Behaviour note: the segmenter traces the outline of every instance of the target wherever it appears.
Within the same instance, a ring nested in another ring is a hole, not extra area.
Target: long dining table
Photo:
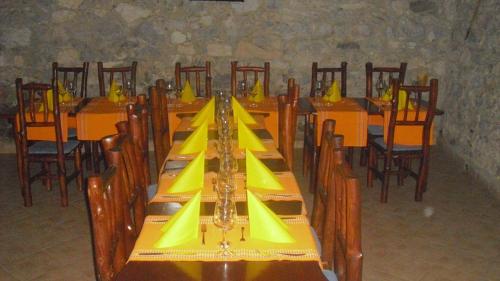
[[[274,144],[272,135],[267,129],[262,119],[258,119],[258,124],[248,126],[262,142],[268,151],[262,152],[254,152],[255,156],[275,174],[284,185],[284,190],[280,191],[260,190],[255,192],[263,203],[279,217],[296,237],[296,243],[285,245],[257,240],[250,237],[246,199],[245,170],[245,151],[234,148],[234,154],[238,161],[238,168],[235,174],[237,189],[235,195],[237,218],[234,229],[228,235],[234,255],[227,257],[214,254],[213,249],[219,239],[217,228],[211,224],[216,200],[214,181],[218,167],[218,157],[215,146],[217,134],[213,125],[209,127],[205,164],[204,186],[201,193],[200,220],[208,225],[207,242],[205,247],[205,235],[182,249],[154,249],[151,245],[158,236],[158,228],[185,205],[192,195],[182,193],[178,194],[168,193],[169,188],[181,170],[193,159],[194,155],[179,155],[179,148],[194,129],[190,125],[190,118],[182,118],[172,136],[173,144],[158,176],[158,189],[156,195],[149,201],[145,222],[129,260],[116,279],[120,281],[135,280],[251,280],[326,280],[322,272],[318,249],[311,232],[304,203],[297,181]]]

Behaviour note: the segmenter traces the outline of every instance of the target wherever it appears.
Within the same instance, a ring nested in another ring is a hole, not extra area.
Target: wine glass
[[[322,80],[317,80],[315,84],[315,97],[321,97],[323,94],[323,88],[324,84]]]
[[[75,86],[73,81],[68,81],[67,85],[67,89],[66,89],[69,94],[70,94],[71,102],[72,104],[75,94]]]
[[[168,80],[166,83],[165,87],[167,94],[167,96],[170,96],[170,98],[174,98],[175,96],[175,84],[173,80]]]
[[[126,103],[127,103],[132,92],[132,81],[129,79],[127,79],[125,83],[126,89],[125,93]]]
[[[240,93],[240,95],[245,96],[246,96],[247,86],[247,81],[245,80],[242,80],[238,81],[238,89]]]
[[[381,76],[379,76],[375,85],[376,90],[377,90],[378,96],[379,98],[382,94],[382,92],[384,88],[384,82]]]

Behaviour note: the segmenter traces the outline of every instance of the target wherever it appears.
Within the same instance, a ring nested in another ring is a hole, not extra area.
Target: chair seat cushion
[[[418,151],[422,150],[422,146],[418,145],[417,146],[413,145],[399,145],[395,144],[393,147],[393,151]],[[383,149],[387,149],[387,145],[384,143],[384,139],[383,137],[379,137],[374,140],[374,141],[377,145],[381,146]]]
[[[151,201],[155,195],[157,191],[158,187],[158,185],[156,184],[153,184],[149,185],[147,189],[148,201]]]
[[[377,125],[368,125],[368,133],[373,136],[383,136],[383,126]]]
[[[317,234],[314,228],[311,225],[311,230],[317,249],[320,256],[322,255],[322,248],[321,243]]]
[[[336,281],[338,280],[334,271],[332,270],[323,270],[323,274],[327,279],[329,281]]]
[[[56,142],[48,141],[38,141],[31,145],[28,149],[29,154],[48,154],[53,155],[57,154],[57,151]],[[80,141],[74,140],[68,140],[67,142],[63,144],[64,154],[67,154],[71,152],[78,146],[79,142]]]

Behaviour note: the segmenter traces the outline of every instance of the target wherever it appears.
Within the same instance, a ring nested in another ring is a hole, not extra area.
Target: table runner
[[[274,142],[264,140],[262,141],[267,151],[255,151],[254,153],[257,158],[262,159],[278,158],[282,158],[281,154],[279,153],[274,144]],[[172,146],[167,157],[167,160],[192,160],[198,154],[189,154],[183,155],[179,153],[182,143],[177,142],[172,144]],[[211,140],[213,141],[208,141],[208,145],[206,153],[206,159],[211,159],[217,157],[216,140]],[[234,155],[236,159],[243,159],[245,156],[245,150],[237,148],[237,142],[235,142],[234,149]]]
[[[277,159],[261,159],[261,162],[273,172],[284,172],[290,170],[288,166],[283,158]],[[163,165],[162,173],[169,172],[178,172],[188,165],[190,161],[188,160],[167,160]],[[214,158],[212,159],[205,159],[205,172],[218,172],[219,168],[219,158]],[[245,159],[238,159],[238,172],[243,174],[246,170],[246,163]]]
[[[244,216],[238,216],[233,229],[226,234],[227,240],[231,242],[231,247],[232,255],[228,256],[222,256],[218,244],[221,239],[221,230],[214,225],[212,216],[204,216],[200,217],[200,223],[207,225],[207,231],[205,235],[206,244],[202,245],[202,233],[200,232],[197,240],[193,240],[182,245],[164,249],[156,249],[152,246],[160,237],[162,233],[160,229],[167,222],[170,217],[166,216],[148,216],[146,220],[128,261],[165,261],[169,260],[184,261],[235,261],[239,260],[258,261],[285,260],[314,260],[319,262],[320,258],[311,231],[308,220],[305,216],[290,216],[282,217],[283,221],[288,227],[290,233],[296,239],[296,243],[285,244],[268,242],[250,238],[250,234],[248,222],[248,218]],[[244,230],[245,241],[240,241],[242,226]]]
[[[273,140],[271,135],[266,129],[258,128],[252,130],[257,137],[262,140]],[[173,142],[178,142],[178,141],[182,142],[188,138],[189,136],[193,131],[192,130],[190,131],[178,131],[174,132],[173,137]],[[215,130],[209,130],[208,133],[208,140],[217,140],[218,138],[218,132]],[[235,130],[233,134],[233,139],[237,139],[237,131]]]
[[[353,99],[347,98],[342,98],[341,102],[328,103],[319,98],[310,98],[310,101],[316,110],[318,124],[317,133],[317,145],[320,145],[322,132],[322,125],[325,120],[329,119],[333,119],[336,121],[335,130],[335,134],[340,134],[344,136],[344,146],[351,147],[362,147],[366,146],[367,138],[367,129],[368,115],[366,110],[357,102]]]

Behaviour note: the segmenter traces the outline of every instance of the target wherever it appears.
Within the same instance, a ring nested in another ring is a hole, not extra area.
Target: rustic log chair
[[[336,122],[332,119],[328,119],[323,122],[323,128],[321,140],[321,144],[317,163],[313,165],[315,167],[314,174],[310,176],[309,191],[312,193],[316,194],[318,187],[322,185],[325,186],[326,183],[325,180],[328,157],[328,147],[323,148],[322,146],[323,144],[327,145],[326,138],[326,134],[329,132],[334,132]]]
[[[54,87],[56,79],[52,81],[52,85],[37,83],[33,83],[23,84],[22,78],[16,78],[16,91],[18,106],[17,128],[15,138],[17,157],[17,164],[24,204],[27,207],[32,206],[31,183],[37,179],[41,178],[45,186],[50,190],[53,179],[59,181],[61,197],[61,206],[65,207],[68,206],[68,192],[67,185],[72,179],[76,179],[77,187],[82,191],[83,177],[81,166],[81,143],[76,140],[67,140],[67,133],[62,132],[58,90]],[[44,128],[50,130],[52,127],[54,131],[54,140],[36,140],[28,138],[28,131],[39,128]],[[30,175],[30,163],[42,163],[42,170],[33,176]],[[48,105],[47,91],[53,87],[53,109],[51,112]],[[74,172],[70,174],[67,173],[65,160],[74,160]],[[52,174],[50,170],[51,163],[57,163],[57,174]]]
[[[126,249],[124,227],[125,227],[123,214],[125,204],[123,190],[124,183],[123,172],[123,165],[119,166],[111,166],[100,176],[90,176],[88,179],[88,197],[93,245],[94,263],[96,276],[96,280],[103,281],[112,281],[123,268],[127,261],[129,254]]]
[[[211,64],[209,61],[205,61],[205,66],[186,66],[182,67],[178,61],[175,65],[175,81],[177,89],[181,90],[184,84],[183,81],[189,81],[190,85],[195,91],[196,96],[210,98],[212,95],[212,89]],[[191,75],[195,76],[193,82]],[[204,81],[202,81],[202,76],[204,76]]]
[[[292,106],[296,107],[298,106],[298,102],[300,95],[300,85],[298,84],[296,84],[296,82],[294,78],[290,78],[288,79],[287,88],[287,94],[289,103],[293,104],[292,105]]]
[[[125,121],[116,123],[120,133],[115,135],[106,137],[101,140],[107,166],[112,166],[123,167],[123,171],[120,177],[123,177],[124,207],[123,215],[124,219],[124,229],[127,253],[130,253],[139,234],[144,222],[146,205],[144,177],[142,173],[142,169],[136,161],[136,154],[137,150],[134,145],[132,138],[129,133],[128,123]]]
[[[362,280],[361,222],[361,195],[359,183],[345,159],[343,145],[343,136],[328,132],[325,137],[328,146],[326,164],[327,173],[324,181],[323,190],[316,192],[312,223],[321,243],[321,254],[325,270],[323,271],[328,280],[353,281],[358,281]]]
[[[404,108],[398,111],[399,94],[394,94],[393,96],[390,119],[387,132],[387,143],[384,142],[384,137],[369,138],[368,169],[367,180],[369,188],[373,186],[373,177],[375,176],[382,181],[382,188],[380,200],[383,204],[387,202],[390,175],[398,174],[398,184],[403,184],[403,179],[409,175],[413,177],[417,180],[415,195],[415,201],[421,201],[426,188],[429,165],[430,141],[431,130],[433,119],[435,115],[438,92],[438,79],[432,79],[429,86],[414,86],[400,85],[399,80],[394,78],[392,86],[393,88],[393,93],[398,93],[400,89],[406,91],[407,95],[406,102]],[[422,130],[422,140],[420,145],[400,145],[394,143],[395,129],[399,126],[410,126]],[[411,170],[411,159],[420,159],[420,164],[417,173]],[[378,159],[384,159],[383,169],[379,170],[377,165]],[[408,106],[410,99],[414,104],[414,110],[409,109]],[[398,170],[392,170],[394,159],[398,165]]]
[[[151,107],[151,118],[155,159],[156,169],[156,173],[159,174],[164,161],[167,156],[171,146],[170,139],[168,113],[168,100],[166,95],[165,84],[164,80],[158,79],[155,86],[150,87],[149,92],[149,100]]]
[[[59,66],[58,62],[53,62],[52,67],[52,79],[56,79],[56,73],[57,71],[57,76],[65,87],[68,87],[69,82],[72,82],[75,90],[75,97],[87,98],[87,84],[88,76],[89,62],[83,62],[82,67],[65,67]],[[85,151],[83,159],[86,163],[86,168],[88,172],[92,169],[92,165],[91,142],[84,142]],[[76,139],[76,128],[69,128],[68,133],[68,138]]]
[[[270,91],[269,87],[270,83],[270,62],[265,62],[263,67],[259,66],[238,66],[238,61],[231,61],[231,93],[233,97],[238,95],[246,97],[249,92],[249,86],[253,87],[258,79],[262,84],[265,98],[270,95]],[[248,88],[243,92],[239,94],[238,83],[240,81],[244,81]],[[253,80],[249,80],[249,75],[253,76]],[[241,75],[242,80],[238,80]],[[262,77],[258,78],[260,74]],[[254,83],[251,85],[247,83]]]
[[[293,165],[294,147],[297,123],[297,103],[293,98],[298,97],[299,93],[299,85],[294,83],[288,83],[292,86],[288,90],[288,95],[282,95],[278,96],[278,111],[279,119],[278,125],[279,129],[278,144],[279,142],[278,149],[283,155],[290,170],[293,170]]]
[[[366,97],[373,97],[373,93],[374,87],[379,84],[381,86],[384,84],[389,86],[393,79],[399,79],[400,84],[404,84],[404,80],[406,75],[407,63],[405,62],[401,62],[399,67],[374,67],[372,63],[368,62],[365,67],[366,73]],[[383,123],[383,118],[380,113],[369,106],[368,109],[368,138],[370,138],[383,135],[383,126],[380,125]],[[360,165],[362,166],[366,165],[366,161],[367,149],[361,149],[360,160]],[[382,91],[375,89],[378,98],[384,93]]]
[[[317,132],[318,126],[322,126],[322,124],[317,124],[317,117],[315,112],[314,112],[305,116],[304,133],[303,165],[303,175],[309,175],[310,179],[311,179],[315,173],[314,166],[317,161],[319,148],[317,145]],[[312,67],[311,86],[310,97],[314,97],[316,93],[316,81],[323,81],[323,86],[321,90],[321,95],[324,95],[330,85],[338,78],[340,78],[340,89],[342,98],[347,96],[347,62],[342,62],[340,67],[329,67],[319,68],[317,62],[313,62]],[[349,149],[348,157],[352,158],[352,149]],[[349,164],[353,161],[350,159]]]

